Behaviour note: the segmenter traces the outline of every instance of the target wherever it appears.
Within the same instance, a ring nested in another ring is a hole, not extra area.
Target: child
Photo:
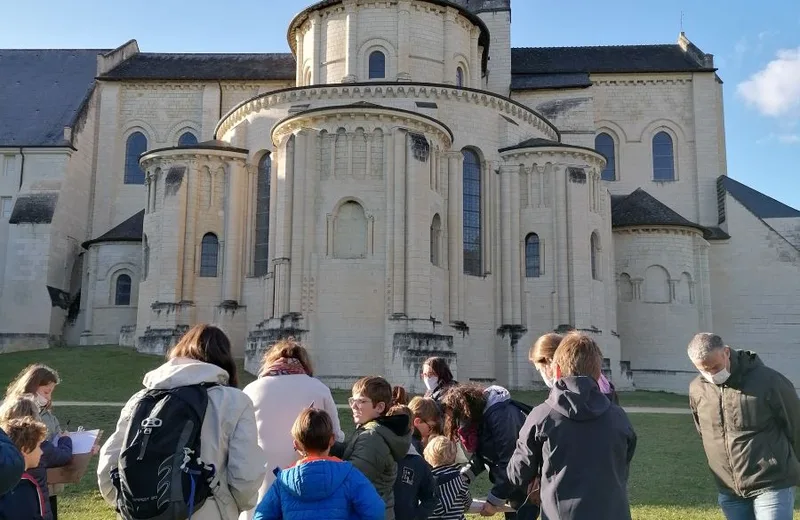
[[[431,438],[424,452],[425,459],[433,468],[433,474],[436,479],[440,503],[429,518],[440,520],[465,520],[464,513],[471,507],[472,499],[469,489],[469,484],[465,476],[461,474],[460,467],[456,463],[457,446],[453,441],[446,437],[439,435]]]
[[[636,436],[625,412],[603,395],[598,385],[602,362],[601,350],[590,336],[578,333],[569,333],[561,342],[555,353],[552,363],[553,376],[557,382],[546,401],[531,411],[520,433],[516,449],[508,466],[508,477],[513,484],[526,487],[531,483],[541,468],[541,501],[543,517],[551,519],[578,520],[601,518],[620,520],[631,520],[627,489],[629,467],[636,445]]]
[[[370,480],[385,503],[386,511],[386,520],[395,520],[393,489],[397,473],[397,463],[407,454],[411,440],[409,429],[409,417],[401,415],[386,417],[392,398],[392,387],[384,378],[377,376],[368,376],[358,380],[354,385],[349,403],[357,429],[345,443],[336,443],[333,453],[350,462]]]
[[[395,503],[394,510],[396,520],[419,520],[429,518],[439,503],[436,487],[436,483],[430,468],[413,442],[412,442],[406,455],[398,464],[397,476],[394,486],[394,493]],[[413,418],[413,412],[406,406],[399,405],[391,408],[387,414],[387,416],[405,415],[406,417]]]
[[[429,438],[433,435],[438,435],[442,434],[442,419],[440,410],[435,400],[431,398],[421,397],[414,397],[408,405],[412,413],[414,430],[413,435],[413,441],[418,451],[421,453]]]
[[[299,415],[291,430],[295,450],[304,457],[290,468],[276,471],[276,479],[255,512],[253,520],[303,519],[313,517],[337,520],[359,519],[364,520],[383,520],[385,512],[384,504],[374,488],[359,470],[351,464],[329,456],[329,451],[335,440],[333,423],[329,415],[323,410],[308,408]]]
[[[59,422],[52,410],[52,394],[60,380],[57,372],[48,366],[40,364],[34,364],[23,369],[8,387],[6,393],[6,400],[20,397],[27,394],[33,398],[38,408],[41,422],[47,427],[47,440],[51,441],[56,449],[52,451],[45,450],[39,467],[32,473],[37,479],[47,499],[45,520],[58,520],[57,509],[57,494],[64,490],[63,484],[47,485],[46,473],[47,468],[60,467],[70,463],[72,456],[72,447],[71,440],[67,437],[60,437],[61,431]]]
[[[43,520],[45,513],[45,496],[36,481],[27,471],[38,466],[42,453],[40,446],[46,435],[46,426],[30,417],[11,419],[2,425],[9,437],[23,455],[26,470],[18,484],[10,491],[4,495],[0,496],[0,520]]]

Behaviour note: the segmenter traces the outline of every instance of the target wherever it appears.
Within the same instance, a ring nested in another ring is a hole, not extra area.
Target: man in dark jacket
[[[764,365],[756,353],[731,349],[716,334],[702,333],[694,337],[688,347],[688,355],[701,374],[690,383],[689,400],[695,424],[701,436],[708,463],[718,485],[720,505],[727,519],[754,518],[776,520],[791,520],[794,501],[794,486],[800,485],[800,463],[797,456],[800,442],[800,402],[793,384],[780,373]]]
[[[536,477],[541,474],[541,505],[543,518],[565,520],[592,520],[597,519],[630,520],[631,516],[627,493],[627,484],[630,463],[636,447],[636,436],[625,412],[602,393],[597,382],[601,372],[602,355],[596,343],[587,335],[570,332],[560,344],[553,359],[556,382],[545,402],[532,410],[520,432],[515,452],[507,468],[509,480],[513,484],[527,488]]]
[[[21,453],[1,428],[0,431],[0,495],[3,495],[15,487],[19,482],[22,474],[25,470],[24,460]]]

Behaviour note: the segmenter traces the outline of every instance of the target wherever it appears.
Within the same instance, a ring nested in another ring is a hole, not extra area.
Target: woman
[[[211,384],[207,389],[208,403],[201,431],[201,460],[213,465],[220,484],[193,516],[193,520],[234,520],[242,512],[256,506],[257,492],[265,474],[264,453],[258,445],[254,411],[251,401],[238,387],[237,371],[228,337],[219,328],[201,324],[190,329],[168,354],[168,361],[145,375],[143,382],[145,389],[134,395],[123,408],[115,431],[101,449],[97,473],[99,486],[103,498],[111,505],[115,505],[116,491],[111,479],[111,471],[116,468],[135,405],[148,390],[167,390],[190,385]]]
[[[538,338],[529,351],[529,359],[539,373],[544,383],[551,389],[555,383],[555,374],[553,373],[551,364],[556,350],[563,339],[561,334],[553,333],[549,333]],[[607,396],[612,403],[619,404],[619,399],[617,394],[613,385],[605,376],[601,374],[598,384],[601,392]]]
[[[46,365],[36,364],[25,368],[7,388],[5,401],[10,403],[26,396],[33,399],[38,409],[39,420],[47,426],[47,435],[46,440],[42,445],[43,453],[38,467],[29,472],[37,481],[44,496],[44,520],[58,520],[57,501],[57,495],[65,489],[63,484],[47,485],[47,469],[64,466],[70,463],[72,459],[72,443],[70,437],[61,437],[61,425],[52,410],[52,394],[60,380],[56,371]]]
[[[451,371],[445,359],[441,357],[430,357],[423,362],[422,371],[422,379],[426,389],[425,397],[430,397],[439,405],[445,392],[451,387],[458,384],[454,379]]]
[[[307,350],[297,342],[288,338],[279,342],[267,351],[263,358],[258,379],[247,386],[243,391],[254,403],[259,444],[266,453],[267,463],[266,479],[261,486],[258,497],[260,502],[275,479],[273,470],[277,468],[286,469],[300,458],[293,447],[291,428],[299,414],[308,407],[312,407],[325,410],[331,418],[337,441],[344,441],[344,435],[340,427],[338,411],[329,388],[313,376],[313,367]]]
[[[526,417],[521,404],[512,400],[509,391],[499,386],[491,386],[485,389],[476,385],[456,385],[445,394],[442,401],[445,435],[456,441],[460,441],[470,456],[470,461],[461,471],[471,482],[487,467],[492,487],[481,512],[481,516],[493,516],[506,503],[518,511],[504,514],[506,519],[535,520],[539,513],[539,507],[527,501],[527,490],[516,487],[509,482],[506,469],[515,449],[518,436]]]

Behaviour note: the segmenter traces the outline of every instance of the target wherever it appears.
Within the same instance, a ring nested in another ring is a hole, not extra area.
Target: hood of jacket
[[[300,463],[295,466],[279,472],[276,480],[288,489],[291,494],[303,501],[318,501],[330,497],[341,487],[349,474],[354,468],[351,463],[327,459],[321,459]]]
[[[215,365],[186,358],[176,358],[168,361],[159,367],[149,372],[144,376],[143,383],[146,389],[168,389],[204,383],[213,383],[227,386],[229,379],[227,371]]]
[[[409,417],[405,415],[396,415],[394,416],[384,416],[368,423],[363,428],[373,430],[382,437],[388,446],[394,459],[399,461],[408,453],[409,445],[411,441],[411,433],[409,427]]]
[[[484,411],[485,411],[497,404],[511,400],[510,392],[506,389],[497,385],[488,386],[484,391],[484,395],[486,399],[486,405]]]
[[[561,415],[576,421],[590,421],[604,414],[609,408],[611,404],[609,400],[601,391],[596,381],[592,377],[578,376],[571,376],[558,379],[545,402]]]
[[[741,350],[737,350],[731,349],[730,368],[731,375],[729,379],[726,383],[729,387],[740,388],[744,378],[748,373],[756,368],[765,366],[756,352]]]

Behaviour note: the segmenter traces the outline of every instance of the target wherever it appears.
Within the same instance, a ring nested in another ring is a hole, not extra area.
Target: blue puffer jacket
[[[303,459],[296,466],[278,472],[275,481],[262,501],[257,507],[253,520],[317,520],[321,518],[328,520],[384,520],[386,506],[373,486],[362,473],[350,463],[333,458]]]
[[[0,431],[0,496],[13,489],[19,483],[21,476],[25,469],[25,465],[24,460],[20,452],[1,428]]]

